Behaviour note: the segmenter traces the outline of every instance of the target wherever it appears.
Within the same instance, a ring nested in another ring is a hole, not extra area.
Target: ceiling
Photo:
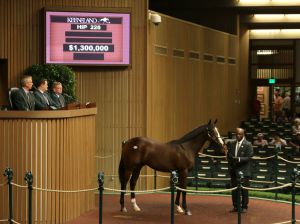
[[[236,0],[207,0],[203,1],[199,0],[149,0],[149,9],[158,12],[195,23],[233,34],[237,34],[237,16],[241,15],[241,23],[248,27],[250,29],[271,29],[277,28],[279,29],[290,28],[300,29],[300,22],[281,22],[276,23],[268,21],[269,22],[259,23],[251,21],[250,15],[257,14],[300,14],[300,6],[239,6],[236,4]]]

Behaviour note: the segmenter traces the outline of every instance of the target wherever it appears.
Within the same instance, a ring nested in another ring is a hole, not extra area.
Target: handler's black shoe
[[[236,207],[235,207],[229,211],[230,213],[237,212],[238,211]]]

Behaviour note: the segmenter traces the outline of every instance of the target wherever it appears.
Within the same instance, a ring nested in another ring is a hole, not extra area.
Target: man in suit
[[[55,82],[54,81],[52,89],[54,91],[50,93],[50,96],[55,104],[57,108],[62,108],[66,106],[66,104],[63,94],[62,96],[63,87],[62,89],[62,84],[59,82]]]
[[[21,80],[21,88],[18,89],[18,90],[11,92],[11,96],[12,109],[15,110],[22,110],[27,111],[34,110],[35,108],[35,99],[31,91],[30,91],[33,85],[32,78],[33,77],[29,75],[25,75]]]
[[[40,79],[37,84],[37,88],[34,92],[35,102],[35,109],[38,110],[44,110],[53,109],[57,109],[56,106],[51,98],[47,92],[48,88],[48,81],[45,79]]]
[[[229,167],[229,171],[231,179],[231,186],[236,188],[239,175],[240,170],[244,177],[242,181],[243,186],[249,186],[249,181],[251,174],[250,160],[253,155],[253,149],[251,143],[245,139],[245,134],[243,129],[237,127],[236,132],[236,140],[229,143],[228,147],[227,158]],[[242,212],[246,212],[248,208],[249,197],[248,196],[248,190],[242,189],[241,194],[242,198],[241,203]],[[238,193],[235,189],[232,193],[232,197],[233,209],[229,212],[237,212],[238,202]]]

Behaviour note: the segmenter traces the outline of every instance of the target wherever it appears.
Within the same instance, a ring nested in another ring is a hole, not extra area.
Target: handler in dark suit
[[[241,171],[244,177],[242,181],[243,186],[249,186],[249,181],[251,174],[250,159],[253,155],[253,151],[252,144],[248,141],[245,138],[244,130],[240,128],[236,128],[236,141],[229,143],[228,148],[227,157],[231,179],[231,183],[232,187],[237,187],[237,181],[239,177],[239,172]],[[249,197],[248,196],[248,190],[242,189],[242,197],[241,204],[242,212],[246,212],[248,208]],[[238,195],[236,190],[232,191],[232,195],[233,209],[229,212],[237,212],[238,200]]]
[[[34,110],[35,108],[35,99],[33,93],[30,91],[33,85],[32,78],[32,76],[26,75],[28,76],[24,76],[21,80],[21,85],[22,87],[15,91],[11,92],[11,96],[12,109],[15,110],[22,110],[27,111]]]
[[[55,82],[54,81],[52,89],[54,91],[50,93],[50,96],[55,104],[57,108],[61,108],[66,106],[66,103],[63,95],[62,94],[62,89],[63,91],[62,84],[59,82]]]
[[[37,88],[34,92],[35,100],[35,106],[36,110],[42,110],[53,109],[57,109],[56,106],[51,98],[47,92],[48,88],[48,81],[45,79],[41,79],[37,84]]]

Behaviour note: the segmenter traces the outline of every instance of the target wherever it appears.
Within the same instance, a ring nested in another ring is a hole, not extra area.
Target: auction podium
[[[97,112],[97,108],[85,108],[81,109],[46,111],[0,111],[0,170],[1,174],[0,183],[0,220],[9,219],[8,191],[7,178],[2,175],[7,167],[13,168],[13,178],[12,182],[19,185],[26,186],[24,178],[27,171],[31,171],[33,175],[32,223],[64,223],[79,216],[83,213],[93,208],[95,204],[94,191],[68,192],[61,191],[73,191],[97,188],[97,176],[95,172],[95,117]],[[28,188],[13,185],[12,189],[13,193],[13,220],[22,223],[28,223]],[[47,190],[60,190],[60,192],[52,191]]]

